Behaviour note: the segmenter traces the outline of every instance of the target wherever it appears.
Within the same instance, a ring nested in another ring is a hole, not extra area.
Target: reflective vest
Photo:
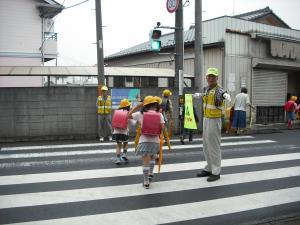
[[[109,96],[107,96],[106,100],[101,96],[99,96],[97,100],[97,113],[100,114],[110,114],[111,112],[111,97]]]
[[[224,105],[224,101],[222,101],[221,106],[219,106],[217,107],[215,103],[216,97],[215,93],[218,86],[215,87],[208,91],[207,92],[203,97],[203,103],[204,117],[209,118],[221,118]]]

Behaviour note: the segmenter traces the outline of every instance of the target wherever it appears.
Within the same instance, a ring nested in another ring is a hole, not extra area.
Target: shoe
[[[115,164],[120,165],[122,162],[123,161],[121,157],[117,157],[116,161],[115,159]]]
[[[148,183],[144,183],[142,184],[145,189],[149,189],[150,185],[149,183],[147,184]]]
[[[198,172],[196,176],[199,177],[207,177],[212,175],[212,173],[208,171],[204,170],[202,170],[199,174]]]
[[[150,174],[149,177],[149,182],[152,182],[153,178],[153,174]]]
[[[99,140],[100,142],[104,142],[104,138],[101,138],[100,136]]]
[[[208,182],[212,182],[217,180],[220,179],[220,174],[218,175],[211,174],[207,179]]]
[[[123,158],[121,159],[127,162],[128,161],[127,154],[123,152],[123,154],[122,152],[120,157]]]

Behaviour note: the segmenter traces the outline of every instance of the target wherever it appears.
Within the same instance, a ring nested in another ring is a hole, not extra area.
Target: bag
[[[144,112],[143,115],[143,119],[142,134],[144,135],[153,136],[160,135],[161,131],[161,125],[160,120],[161,118],[160,113],[154,112]]]
[[[285,105],[284,107],[286,112],[292,112],[294,107],[294,102],[292,101],[288,101]]]
[[[112,120],[112,126],[113,128],[126,129],[128,124],[128,111],[120,110],[115,110],[114,113]]]

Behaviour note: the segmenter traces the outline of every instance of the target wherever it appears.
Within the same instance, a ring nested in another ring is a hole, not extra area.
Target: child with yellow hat
[[[131,103],[128,99],[122,99],[119,105],[119,109],[114,112],[114,116],[113,118],[112,125],[113,129],[112,140],[116,141],[117,145],[116,146],[116,157],[115,164],[119,165],[123,162],[127,163],[128,162],[127,153],[129,136],[128,121],[128,116],[127,116],[130,109]]]

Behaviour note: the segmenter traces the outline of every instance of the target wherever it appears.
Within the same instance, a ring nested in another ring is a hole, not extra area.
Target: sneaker
[[[144,183],[142,184],[145,189],[149,189],[150,185],[149,183]]]
[[[104,142],[104,138],[101,138],[100,136],[99,140],[100,142]]]
[[[128,161],[127,154],[123,152],[122,154],[121,152],[121,156],[122,160],[127,161]]]
[[[217,180],[220,179],[220,174],[218,175],[211,174],[207,179],[208,182],[212,182]]]
[[[115,164],[120,165],[122,161],[123,161],[121,157],[117,157],[116,161],[115,159]]]
[[[180,137],[180,141],[183,146],[185,144],[184,141],[183,137]]]
[[[207,177],[212,175],[212,173],[208,171],[204,170],[202,170],[199,174],[198,172],[196,176],[199,177]]]

